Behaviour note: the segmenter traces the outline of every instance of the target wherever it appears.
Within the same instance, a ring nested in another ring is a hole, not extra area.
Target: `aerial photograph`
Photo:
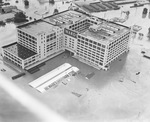
[[[0,122],[150,122],[150,0],[0,0]]]

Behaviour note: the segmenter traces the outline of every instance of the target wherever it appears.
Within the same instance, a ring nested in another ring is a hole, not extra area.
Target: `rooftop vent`
[[[99,26],[97,25],[93,25],[89,27],[90,30],[96,32],[99,30]]]

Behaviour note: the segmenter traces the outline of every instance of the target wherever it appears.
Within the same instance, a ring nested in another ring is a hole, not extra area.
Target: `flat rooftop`
[[[40,20],[32,22],[19,26],[18,27],[18,28],[24,31],[32,34],[33,35],[37,36],[37,35],[42,33],[45,32],[50,32],[54,30],[52,29],[56,27],[55,26],[44,21]]]
[[[64,26],[72,24],[76,22],[77,21],[79,21],[87,17],[87,16],[81,13],[74,11],[68,10],[63,12],[62,12],[55,15],[50,16],[45,18],[44,21],[51,23],[55,25]]]
[[[112,23],[106,22],[103,23],[98,25],[96,25],[90,26],[89,29],[86,30],[82,32],[79,33],[84,36],[85,36],[94,40],[101,41],[109,42],[115,40],[117,37],[118,39],[118,36],[130,30],[128,29],[130,28],[127,28],[123,26],[117,25]]]
[[[107,2],[100,2],[86,1],[82,2],[79,1],[75,2],[75,4],[84,10],[91,13],[96,12],[98,12],[110,10],[119,9],[119,6],[114,2],[113,1],[109,2],[105,1]]]
[[[32,56],[38,54],[36,53],[31,50],[30,50],[27,48],[21,45],[16,42],[9,45],[5,46],[3,46],[4,49],[18,57],[24,60]]]

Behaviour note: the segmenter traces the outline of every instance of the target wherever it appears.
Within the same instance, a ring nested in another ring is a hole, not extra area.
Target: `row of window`
[[[36,47],[37,45],[37,44],[32,42],[32,41],[24,39],[24,38],[19,37],[18,40],[18,41],[23,43],[26,44],[30,45],[28,44],[32,45]]]
[[[99,60],[89,59],[91,58],[86,56],[80,55],[79,54],[79,58],[80,58],[86,61],[87,62],[92,63],[92,65],[96,65],[95,64],[99,66],[100,64],[102,67],[103,63],[98,61]]]
[[[24,40],[31,42],[29,43],[33,43],[37,44],[37,40],[30,38],[20,34],[18,34],[18,38],[19,38],[26,39]]]
[[[77,53],[81,53],[84,54],[84,53],[89,55],[92,56],[97,56],[95,57],[99,58],[103,59],[104,58],[104,54],[102,53],[92,51],[88,51],[78,50],[77,48]]]
[[[47,48],[54,46],[56,46],[56,42],[54,42],[49,44],[48,43]]]
[[[75,30],[81,27],[85,26],[89,26],[89,24],[88,23],[84,23],[84,24],[76,26],[71,28],[73,30]]]
[[[31,60],[30,60],[23,64],[26,66],[30,64],[35,62],[37,60],[33,59]]]
[[[31,62],[35,60],[37,56],[32,57],[28,58],[23,62],[27,63],[25,62]]]
[[[104,55],[105,53],[103,51],[90,49],[88,48],[84,48],[80,47],[82,48],[77,47],[77,51],[84,52],[88,52],[89,54],[92,53],[96,55]]]
[[[120,52],[118,51],[123,50],[124,47],[127,47],[127,45],[121,45],[114,48],[114,49],[108,52],[109,55],[110,53],[110,55],[116,52]]]
[[[129,40],[128,38],[129,37],[125,38],[117,42],[109,47],[109,51],[110,50],[117,46],[123,45],[127,45]]]
[[[52,40],[56,39],[56,36],[54,36],[52,37],[47,39],[46,41],[48,42]]]
[[[124,52],[125,52],[127,48],[126,47],[124,48],[117,53],[113,56],[110,56],[108,59],[107,57],[107,62],[111,62],[112,61],[119,56]]]
[[[35,52],[37,52],[37,48],[35,46],[28,44],[20,42],[19,43],[19,44]]]
[[[87,20],[84,20],[79,22],[75,24],[74,24],[69,27],[71,29],[73,27],[74,27],[87,23]]]
[[[22,64],[17,62],[13,60],[9,57],[4,57],[9,60],[20,67],[22,67]]]
[[[36,40],[36,38],[26,33],[19,30],[18,29],[18,34],[26,37],[31,39]]]
[[[65,46],[73,49],[74,47],[74,42],[75,42],[74,38],[73,38],[66,36],[65,37]]]
[[[82,25],[84,26],[79,26],[75,28],[72,28],[72,30],[74,30],[80,33],[84,32],[85,31],[89,28],[90,25]]]
[[[85,45],[78,43],[77,46],[79,48],[85,48],[87,50],[88,49],[96,51],[100,51],[105,52],[105,48],[99,47],[91,44],[87,45]]]
[[[52,33],[49,35],[47,35],[47,39],[51,38],[52,37],[56,36],[56,33]]]
[[[129,35],[125,35],[127,36],[123,36],[109,44],[109,47],[112,47],[118,44],[118,43],[122,43],[121,42],[129,39]]]
[[[89,49],[95,51],[101,51],[105,52],[105,48],[104,48],[97,46],[89,44],[90,45],[86,45],[78,43],[77,46],[77,48],[85,48],[87,51]]]
[[[103,62],[104,58],[104,56],[102,57],[99,56],[101,55],[97,55],[85,52],[77,52],[77,55],[81,55],[86,56],[89,58],[100,61],[101,62]]]
[[[91,24],[96,24],[98,23],[92,20],[89,20],[88,18],[87,22]]]
[[[106,47],[106,46],[95,41],[91,40],[90,39],[79,36],[78,35],[79,40],[78,38],[78,42],[80,42],[86,45],[90,45],[91,47],[90,43],[95,45],[100,46],[104,48]]]
[[[122,46],[121,48],[117,49],[112,52],[111,51],[108,55],[108,60],[111,60],[119,54],[120,54],[120,52],[124,51],[126,48],[126,46]]]
[[[15,56],[6,51],[4,51],[4,55],[9,58],[15,62],[19,64],[22,64],[22,60]]]
[[[77,48],[77,52],[83,52],[91,54],[91,53],[95,55],[100,55],[104,56],[105,53],[101,51],[91,50],[89,49]]]
[[[23,41],[19,41],[18,43],[23,45],[28,46],[34,49],[36,49],[37,46],[30,43],[27,43]]]
[[[116,45],[107,51],[109,52],[113,52],[114,50],[121,49],[123,45],[124,46],[127,46],[128,44],[128,42],[125,42],[124,40],[124,42],[117,45]]]

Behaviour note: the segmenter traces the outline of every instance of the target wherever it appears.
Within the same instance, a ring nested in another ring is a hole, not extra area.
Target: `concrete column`
[[[22,69],[26,68],[25,67],[24,63],[25,63],[23,59],[22,62]]]

